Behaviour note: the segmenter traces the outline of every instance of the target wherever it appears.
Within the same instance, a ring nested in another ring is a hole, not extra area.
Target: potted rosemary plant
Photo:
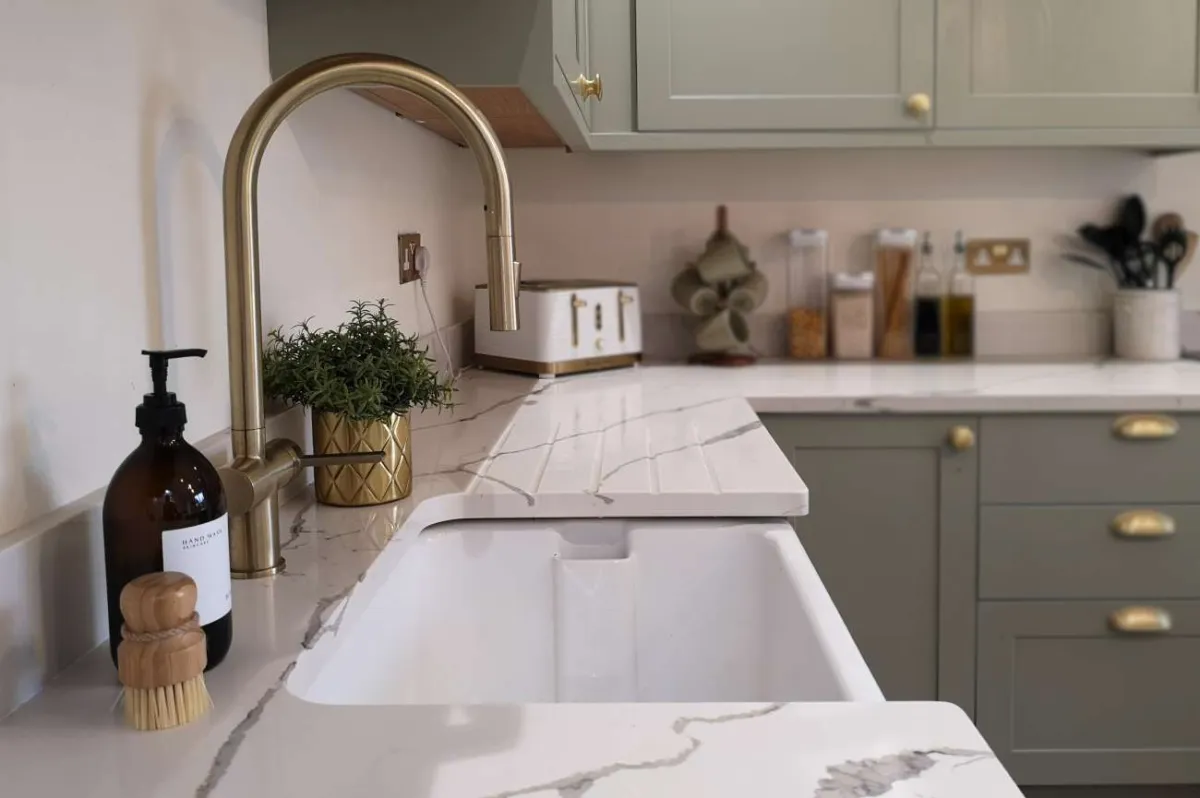
[[[387,313],[388,304],[382,299],[375,302],[353,301],[347,320],[334,329],[313,329],[306,320],[286,335],[280,328],[270,332],[264,354],[264,390],[268,396],[311,409],[314,451],[323,454],[384,450],[384,459],[379,463],[319,467],[315,469],[316,497],[320,503],[344,506],[364,506],[394,501],[409,496],[412,485],[412,462],[409,412],[412,408],[449,407],[454,389],[451,379],[440,377],[426,347],[419,346],[417,336],[405,334]]]

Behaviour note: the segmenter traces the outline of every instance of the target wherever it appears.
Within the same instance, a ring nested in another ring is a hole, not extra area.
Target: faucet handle
[[[352,464],[381,462],[385,454],[385,451],[366,451],[360,452],[329,454],[317,454],[299,455],[298,464],[300,468],[311,467],[311,468],[329,466]]]
[[[299,447],[294,442],[283,439],[273,439],[266,444],[266,456],[263,460],[240,459],[218,470],[226,496],[228,512],[232,515],[242,515],[266,499],[274,492],[298,475],[303,468],[379,462],[384,458],[384,451],[372,451],[334,454],[302,454]]]

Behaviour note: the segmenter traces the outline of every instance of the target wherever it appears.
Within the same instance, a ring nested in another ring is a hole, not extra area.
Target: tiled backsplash
[[[728,204],[732,231],[741,238],[772,285],[766,304],[752,317],[752,343],[766,355],[782,352],[788,250],[785,231],[802,226],[830,230],[831,268],[844,271],[871,267],[871,231],[882,226],[907,226],[931,230],[939,250],[938,268],[946,268],[953,232],[961,228],[973,237],[1026,237],[1032,241],[1032,266],[1026,275],[982,277],[976,281],[980,353],[992,356],[1060,357],[1105,355],[1109,350],[1108,310],[1112,288],[1103,274],[1061,261],[1057,254],[1079,223],[1107,219],[1118,195],[1140,192],[1154,212],[1160,163],[1144,153],[1103,150],[816,151],[782,152],[572,154],[544,151],[510,152],[517,209],[517,248],[527,277],[603,277],[636,281],[641,287],[648,354],[675,359],[690,351],[688,321],[668,293],[672,278],[700,252],[713,227],[715,205]],[[1197,165],[1174,163],[1171,183],[1178,183],[1177,172]]]

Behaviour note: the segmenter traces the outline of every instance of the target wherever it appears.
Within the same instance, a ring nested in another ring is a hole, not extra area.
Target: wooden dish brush
[[[120,606],[124,621],[117,657],[119,678],[124,687],[124,715],[128,724],[139,730],[161,730],[189,723],[205,714],[212,705],[203,676],[207,662],[206,639],[196,614],[197,586],[188,575],[173,572],[145,574],[124,586],[120,596]]]

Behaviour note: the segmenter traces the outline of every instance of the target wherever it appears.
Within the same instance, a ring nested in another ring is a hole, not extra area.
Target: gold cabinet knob
[[[932,108],[932,99],[927,93],[914,93],[908,97],[905,103],[906,112],[913,117],[923,117],[929,114]]]
[[[1175,520],[1169,515],[1154,510],[1134,510],[1119,514],[1113,520],[1111,526],[1113,533],[1120,537],[1139,539],[1168,537],[1176,532]]]
[[[1157,607],[1147,606],[1126,606],[1112,613],[1109,618],[1110,627],[1115,631],[1127,634],[1147,634],[1162,633],[1170,631],[1172,627],[1172,620],[1170,614],[1165,610]]]
[[[975,444],[975,433],[970,427],[963,425],[951,427],[948,436],[948,441],[951,447],[958,451],[963,451],[971,449]]]
[[[602,101],[603,97],[603,86],[601,78],[598,72],[592,79],[588,79],[585,75],[581,74],[573,82],[582,100],[586,100],[593,97],[598,101]]]

